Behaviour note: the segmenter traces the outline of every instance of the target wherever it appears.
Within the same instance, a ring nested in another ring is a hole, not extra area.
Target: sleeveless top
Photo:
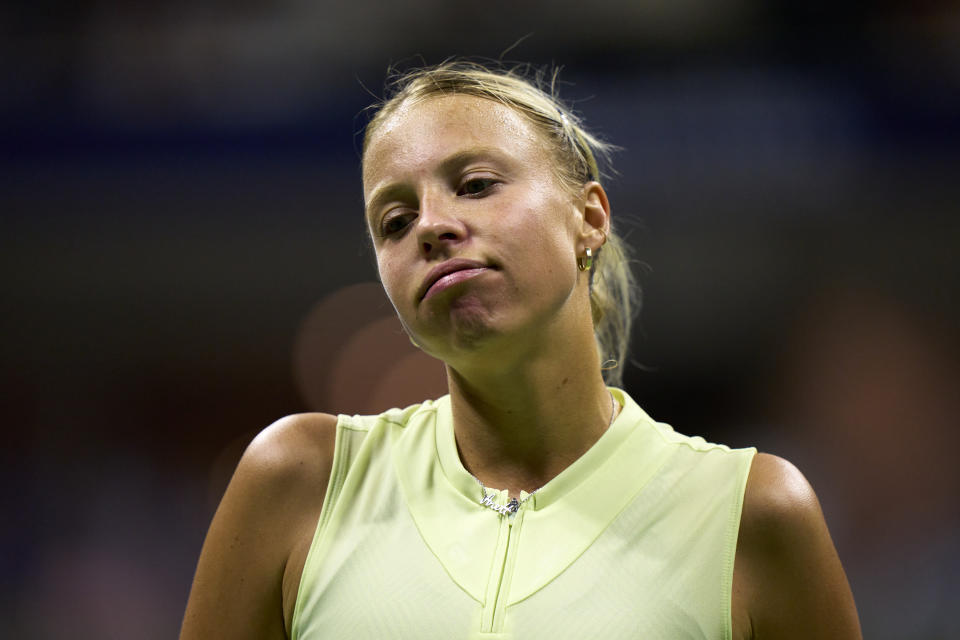
[[[731,596],[733,565],[745,484],[755,449],[733,449],[676,433],[670,426],[653,421],[623,390],[610,389],[624,409],[592,448],[523,503],[515,514],[505,516],[480,504],[482,489],[460,462],[455,442],[449,396],[374,416],[339,416],[331,477],[315,535],[306,559],[292,620],[293,639],[525,639],[640,638],[647,640],[731,639]],[[503,505],[508,492],[487,489]]]

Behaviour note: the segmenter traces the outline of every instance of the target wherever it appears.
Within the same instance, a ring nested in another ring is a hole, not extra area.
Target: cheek
[[[380,280],[386,294],[397,313],[402,317],[405,310],[405,305],[409,306],[410,289],[409,282],[409,276],[400,262],[380,252],[377,257],[378,271],[380,276]]]
[[[551,271],[559,270],[575,257],[576,249],[575,232],[569,215],[562,207],[564,203],[551,202],[549,206],[545,206],[525,217],[523,226],[515,229],[511,239],[514,243],[521,240],[529,259],[535,261]]]
[[[380,281],[388,297],[396,307],[394,292],[395,288],[395,282],[397,278],[396,271],[391,261],[380,253],[377,253],[377,264]]]

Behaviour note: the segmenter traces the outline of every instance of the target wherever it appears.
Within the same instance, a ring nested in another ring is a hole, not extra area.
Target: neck
[[[521,490],[533,492],[557,475],[589,449],[607,429],[612,420],[612,400],[602,380],[599,360],[591,333],[588,341],[570,341],[567,345],[581,343],[579,350],[568,346],[537,357],[527,357],[513,361],[493,371],[461,371],[448,366],[448,378],[458,450],[465,467],[488,487],[508,490],[515,496]]]

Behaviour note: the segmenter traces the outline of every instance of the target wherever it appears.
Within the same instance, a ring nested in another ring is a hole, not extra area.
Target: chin
[[[424,322],[419,323],[423,331],[418,332],[417,339],[429,355],[449,362],[451,358],[456,359],[466,353],[477,353],[506,335],[490,308],[474,300],[459,299],[441,311],[437,310],[425,321],[430,327],[424,326]]]

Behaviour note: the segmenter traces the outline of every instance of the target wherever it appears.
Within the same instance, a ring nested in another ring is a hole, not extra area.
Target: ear
[[[606,194],[602,186],[596,180],[584,184],[582,195],[583,217],[578,242],[578,255],[588,247],[595,252],[605,243],[610,231],[610,205]]]

